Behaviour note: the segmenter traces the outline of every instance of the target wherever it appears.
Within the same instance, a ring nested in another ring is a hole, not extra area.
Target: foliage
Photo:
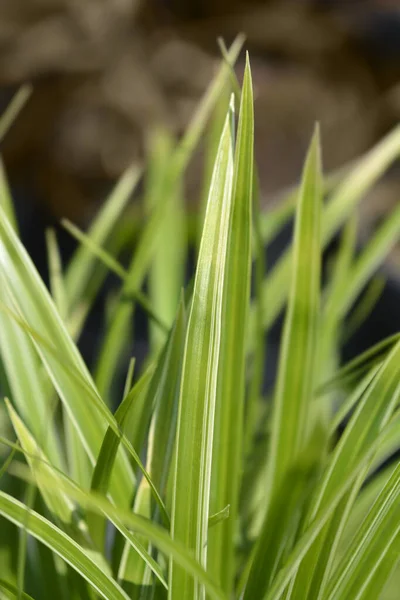
[[[339,366],[339,347],[346,333],[345,318],[400,234],[400,210],[391,213],[370,242],[357,254],[354,212],[365,194],[400,154],[400,128],[392,132],[371,152],[335,178],[323,179],[319,128],[315,129],[298,191],[274,212],[260,212],[253,152],[254,120],[250,64],[247,59],[235,132],[235,97],[226,103],[230,86],[239,91],[231,68],[242,45],[239,39],[231,48],[182,140],[176,143],[164,133],[155,134],[145,177],[145,220],[137,225],[127,205],[141,174],[137,168],[127,170],[86,234],[69,222],[64,225],[81,242],[70,263],[63,268],[54,231],[48,234],[50,294],[20,242],[4,171],[0,172],[0,341],[2,389],[10,397],[1,405],[2,451],[0,506],[0,598],[126,599],[304,599],[327,600],[388,598],[399,571],[400,541],[400,464],[387,461],[400,447],[400,342],[397,334],[343,367]],[[113,302],[96,368],[90,373],[76,346],[87,316],[109,270],[121,278],[121,288]],[[192,228],[183,203],[183,180],[187,165],[213,114],[207,164],[212,164],[205,209]],[[269,402],[261,385],[266,333],[287,304],[275,390]],[[148,313],[151,345],[144,365],[136,367],[128,352],[132,339],[131,324],[136,303]],[[294,242],[266,277],[264,271],[264,246],[295,211]],[[202,219],[194,281],[184,286],[185,248],[197,243],[198,220]],[[339,231],[344,230],[326,280],[321,277],[323,249]],[[138,233],[130,264],[124,269],[118,257],[130,247],[132,229]],[[112,414],[122,370],[128,371],[122,402]],[[149,277],[147,296],[142,286]]]

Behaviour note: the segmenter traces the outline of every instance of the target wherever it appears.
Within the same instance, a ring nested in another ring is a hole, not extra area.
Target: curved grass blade
[[[335,449],[313,497],[307,519],[308,524],[312,523],[340,486],[357,462],[368,453],[381,432],[392,416],[400,396],[400,343],[397,343],[367,390],[356,409]],[[309,593],[316,598],[322,598],[326,590],[326,586],[331,573],[334,554],[342,536],[344,527],[357,494],[370,468],[369,464],[337,508],[300,567],[293,593],[293,598],[300,598],[301,594]]]
[[[0,348],[1,356],[10,389],[12,399],[18,410],[36,438],[43,441],[43,448],[53,463],[59,467],[63,466],[63,461],[53,419],[54,404],[51,385],[46,379],[46,375],[31,341],[14,321],[0,309]],[[13,302],[7,289],[6,283],[0,269],[0,303],[9,306],[13,306]],[[24,369],[20,368],[22,356]]]
[[[40,541],[57,554],[74,569],[106,600],[129,600],[129,598],[118,584],[102,570],[92,558],[79,545],[52,523],[34,511],[29,509],[22,503],[0,490],[0,514],[21,528],[25,528],[28,533]]]
[[[20,476],[31,484],[34,479],[45,498],[51,499],[50,508],[54,506],[53,499],[57,498],[57,507],[53,513],[59,516],[65,521],[64,515],[60,515],[57,509],[60,505],[65,512],[65,502],[68,508],[74,506],[68,494],[71,486],[79,492],[78,498],[85,497],[85,493],[78,484],[67,478],[64,474],[53,467],[42,454],[37,452],[37,446],[34,442],[34,453],[30,452],[33,448],[23,449],[9,441],[0,439],[0,440],[15,451],[22,452],[30,465],[34,465],[32,469],[33,477],[27,477],[23,467],[14,467],[13,474]],[[133,548],[166,589],[167,586],[161,568],[146,550],[138,538],[129,531],[116,515],[112,512],[106,515],[110,521],[126,540],[128,545]],[[79,527],[81,533],[84,533],[86,538],[87,529],[86,525],[81,519],[77,521],[74,514],[74,525]],[[104,560],[102,554],[86,549],[88,556],[94,558],[99,562]],[[100,520],[100,516],[105,516],[99,509],[88,514],[95,514]],[[103,570],[111,573],[106,562],[104,561]]]
[[[382,443],[385,443],[385,435],[384,432],[376,438],[365,453],[352,467],[345,477],[341,478],[337,488],[329,499],[329,500],[309,526],[305,529],[285,562],[284,566],[278,573],[275,579],[265,595],[263,600],[281,600],[284,596],[285,591],[292,582],[294,577],[304,562],[305,558],[316,540],[334,514],[337,507],[357,480],[368,471],[369,467],[374,456]],[[303,596],[298,596],[304,599],[304,588],[303,590]]]
[[[83,507],[104,514],[112,521],[118,521],[123,524],[129,529],[145,537],[161,552],[167,556],[173,558],[175,562],[188,572],[188,574],[202,584],[205,588],[207,593],[212,600],[226,600],[226,597],[220,588],[218,588],[207,572],[181,543],[172,539],[169,533],[162,527],[148,520],[129,511],[116,507],[105,498],[91,492],[85,492],[64,476],[61,484],[64,492]],[[42,473],[41,484],[51,486],[55,484]],[[27,479],[25,469],[21,468],[17,472],[22,478]]]
[[[154,496],[166,521],[168,522],[168,516],[163,502],[149,475],[146,470],[139,456],[126,436],[120,429],[113,416],[99,396],[93,385],[90,385],[76,368],[74,364],[69,364],[50,343],[27,325],[25,321],[6,308],[3,308],[30,336],[41,352],[45,353],[46,358],[51,360],[51,368],[48,370],[51,377],[55,372],[58,377],[65,377],[69,385],[72,383],[79,385],[81,393],[85,392],[86,398],[89,402],[88,409],[94,407],[107,423],[120,438],[122,442],[123,449],[127,451],[141,471],[143,475],[147,480]],[[123,506],[130,502],[129,490],[133,488],[135,480],[132,474],[127,483],[122,479],[117,471],[119,454],[117,458],[112,476],[110,493],[114,500],[118,497],[118,502]],[[126,454],[122,454],[123,458],[127,460]]]
[[[186,317],[184,303],[182,299],[175,322],[160,358],[149,388],[147,402],[154,405],[154,410],[148,438],[147,459],[146,467],[163,499],[167,497],[167,485],[171,477],[171,464],[176,435],[176,428],[182,365],[186,331]],[[148,570],[143,562],[137,559],[137,555],[126,543],[120,563],[118,577],[123,580],[132,582],[138,585],[145,585],[149,583]],[[159,523],[161,517],[158,506],[151,502],[151,498],[146,480],[142,479],[135,499],[134,512]],[[149,545],[148,552],[152,551]]]
[[[380,367],[379,365],[374,365],[370,370],[362,379],[351,394],[349,395],[340,407],[330,423],[329,427],[330,435],[335,435],[339,426],[351,412],[360,400],[378,372]]]
[[[146,396],[152,370],[147,370],[124,399],[118,408],[114,416],[117,423],[120,429],[121,435],[117,433],[109,426],[103,440],[93,473],[91,483],[91,489],[104,495],[108,494],[112,474],[121,440],[122,431],[127,435],[128,433],[125,421],[133,403],[141,402],[141,398]],[[103,517],[96,514],[89,514],[87,518],[92,537],[98,547],[103,549],[105,538],[105,521]]]
[[[186,318],[184,302],[182,298],[174,325],[161,356],[149,390],[149,402],[153,398],[154,410],[148,438],[147,459],[146,467],[163,499],[167,497],[167,485],[171,477],[171,464],[176,434],[176,426],[182,365],[186,331]],[[119,578],[129,581],[142,586],[149,583],[148,571],[142,561],[138,561],[133,551],[125,545],[124,552],[120,563]],[[151,501],[147,482],[142,478],[135,501],[134,512],[150,518],[157,523],[160,519],[159,509]]]
[[[3,579],[0,579],[0,590],[2,598],[6,598],[12,600],[34,600],[31,596],[24,592],[22,592],[12,584]]]
[[[400,333],[396,333],[379,342],[340,368],[332,378],[325,382],[318,388],[316,392],[318,396],[322,395],[332,389],[347,385],[362,376],[375,365],[381,364],[397,342],[400,340]]]
[[[206,565],[214,418],[219,366],[224,288],[225,264],[230,222],[233,169],[232,129],[232,114],[230,110],[222,133],[211,185],[200,249],[186,339],[182,373],[177,430],[175,476],[171,524],[172,537],[182,543],[188,552],[192,552],[199,562]],[[172,561],[170,567],[169,598],[200,598],[203,587],[193,580],[176,562]]]
[[[38,445],[36,441],[12,407],[6,398],[7,409],[15,431],[22,448],[26,454],[25,455],[34,477],[39,479],[38,486],[45,502],[51,513],[65,523],[70,523],[74,509],[74,506],[68,497],[58,490],[57,483],[59,479],[54,470],[47,466],[47,458]],[[49,493],[47,489],[40,489],[40,473],[44,468],[50,477],[54,477],[54,491]]]
[[[400,545],[400,465],[398,465],[374,502],[352,543],[332,574],[331,581],[326,593],[327,600],[340,600],[346,598],[357,600],[378,597],[377,595],[371,595],[371,585],[376,586],[377,591],[381,592],[393,568],[399,559]]]
[[[50,288],[53,299],[59,314],[64,323],[68,325],[67,319],[68,315],[68,307],[60,253],[58,248],[56,235],[53,229],[46,230],[46,241],[47,245]],[[89,480],[90,462],[86,459],[84,460],[82,455],[79,450],[80,442],[75,427],[66,414],[63,421],[66,443],[66,447],[69,467],[69,471],[77,482],[78,481],[82,484],[86,484]]]
[[[209,571],[221,585],[229,597],[234,586],[235,535],[238,521],[239,495],[243,455],[244,415],[245,339],[250,296],[251,260],[251,239],[254,165],[253,160],[254,129],[253,96],[250,66],[247,56],[244,76],[235,154],[231,205],[227,210],[227,223],[221,222],[221,235],[226,235],[224,229],[228,228],[227,244],[224,250],[223,296],[220,346],[219,353],[217,394],[216,399],[210,511],[217,514],[224,506],[230,505],[230,517],[209,533],[207,557]],[[207,235],[207,218],[203,235]],[[213,202],[212,187],[209,202]],[[200,252],[199,269],[203,258]]]

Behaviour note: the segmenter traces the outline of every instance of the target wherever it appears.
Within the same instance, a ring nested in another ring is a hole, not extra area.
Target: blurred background
[[[1,151],[15,200],[24,242],[42,274],[46,277],[46,256],[43,228],[65,216],[85,227],[115,180],[132,161],[145,161],[148,133],[160,124],[179,138],[220,61],[218,35],[229,44],[239,32],[245,33],[251,58],[255,91],[256,151],[263,205],[273,206],[280,190],[298,181],[314,122],[321,122],[325,172],[330,172],[365,152],[400,121],[400,0],[30,0],[0,0],[0,110],[4,110],[21,83],[31,83],[33,92],[17,120],[1,143]],[[346,350],[348,356],[400,328],[399,301],[400,248],[394,248],[384,267],[388,282],[374,312]],[[395,166],[363,204],[360,214],[360,244],[400,200],[400,168]],[[186,194],[188,202],[197,203],[202,172],[201,148],[188,172]],[[290,227],[268,248],[268,262],[273,262],[289,239]],[[65,260],[75,245],[61,229],[58,234]],[[239,77],[243,68],[243,55],[236,66]]]

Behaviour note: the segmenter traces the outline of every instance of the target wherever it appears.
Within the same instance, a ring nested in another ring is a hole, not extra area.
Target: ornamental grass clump
[[[53,230],[47,235],[51,291],[47,289],[20,241],[5,175],[1,173],[0,210],[0,318],[1,386],[6,397],[1,407],[0,590],[1,598],[145,600],[155,599],[336,600],[390,598],[400,579],[400,465],[396,453],[400,446],[400,335],[393,335],[344,366],[339,363],[339,351],[345,332],[366,308],[369,282],[400,234],[400,207],[390,214],[362,250],[357,248],[357,205],[400,153],[400,129],[396,129],[359,161],[332,177],[323,178],[319,128],[315,128],[299,186],[276,210],[261,210],[253,152],[254,123],[251,72],[248,59],[240,89],[232,68],[241,47],[240,39],[231,47],[182,139],[176,143],[164,133],[154,133],[144,175],[144,221],[127,205],[143,172],[134,166],[126,171],[85,234],[69,221],[63,224],[80,243],[70,262],[64,267]],[[77,347],[87,317],[109,271],[120,277],[120,289],[111,299],[101,346],[91,373]],[[182,193],[185,170],[211,116],[203,208],[195,218],[186,211]],[[267,332],[284,308],[285,315],[275,387],[267,398],[262,384]],[[147,313],[150,329],[148,355],[139,367],[131,356],[133,315],[137,304]],[[264,247],[294,214],[293,242],[269,272],[265,273]],[[324,249],[336,235],[340,238],[322,281],[321,266]],[[194,279],[184,285],[188,247],[197,248]],[[116,397],[122,371],[126,378],[121,400]],[[129,249],[133,255],[127,267],[118,258]]]

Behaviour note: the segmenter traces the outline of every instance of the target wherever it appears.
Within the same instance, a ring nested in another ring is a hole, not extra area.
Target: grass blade
[[[29,509],[23,504],[9,495],[0,491],[0,514],[21,528],[25,528],[28,533],[44,544],[57,554],[74,569],[106,600],[129,600],[129,598],[116,582],[104,572],[93,559],[89,557],[82,547],[49,521],[34,511]]]
[[[18,231],[17,222],[12,199],[2,159],[0,158],[0,205],[3,209],[8,218],[11,225],[17,233]]]
[[[38,485],[47,506],[51,513],[65,523],[70,523],[74,507],[70,499],[58,490],[57,483],[59,479],[56,475],[54,470],[47,466],[47,459],[22,421],[11,406],[8,400],[6,401],[8,412],[18,439],[25,454],[28,463],[34,476],[40,478],[40,473],[43,469],[48,473],[49,477],[54,477],[54,491],[49,493],[47,489],[40,489],[40,482]]]
[[[382,590],[393,568],[398,561],[400,545],[400,465],[398,465],[374,502],[367,516],[356,535],[352,543],[332,574],[331,582],[326,593],[327,600],[338,600],[346,598],[356,599],[378,597],[371,594],[370,584],[376,584],[378,590]]]
[[[208,547],[208,562],[210,571],[229,597],[234,585],[234,538],[238,521],[238,512],[240,481],[243,457],[242,452],[244,409],[245,336],[246,332],[248,307],[250,298],[252,206],[254,124],[252,84],[250,66],[247,57],[240,111],[234,165],[234,174],[225,262],[224,294],[221,330],[221,345],[219,357],[217,398],[216,403],[210,509],[212,513],[218,513],[224,506],[230,505],[230,517],[210,532]]]
[[[15,586],[3,579],[0,579],[0,590],[2,598],[6,598],[12,600],[35,600],[31,596],[24,592],[21,593]]]
[[[366,193],[400,154],[400,125],[390,133],[375,147],[369,153],[365,155],[343,180],[331,196],[323,210],[322,223],[322,245],[326,246],[340,227],[346,220]],[[264,327],[269,328],[275,320],[283,308],[287,297],[290,276],[292,251],[290,248],[281,258],[272,272],[264,283]],[[251,326],[254,327],[254,312]]]
[[[217,381],[221,343],[221,335],[225,258],[229,232],[233,167],[231,127],[232,115],[229,111],[221,137],[209,197],[200,249],[185,346],[178,418],[176,464],[171,525],[172,537],[181,542],[204,566],[206,562],[211,473],[211,465],[215,404],[217,392]],[[176,563],[172,562],[170,567],[169,598],[198,598],[202,588]]]
[[[54,402],[51,385],[46,381],[44,372],[32,343],[21,329],[4,311],[0,309],[0,347],[1,355],[10,388],[12,400],[23,418],[36,438],[42,440],[45,453],[57,467],[61,467],[63,463],[59,443],[53,422]],[[7,290],[6,284],[0,269],[0,303],[8,306],[14,303]],[[23,357],[24,370],[19,369],[21,357]]]
[[[400,238],[400,204],[387,218],[379,228],[357,260],[349,273],[347,284],[344,288],[337,309],[342,317],[349,310],[368,281],[385,258],[393,246]]]
[[[0,142],[2,142],[18,115],[21,111],[30,97],[32,92],[32,86],[29,84],[25,84],[20,87],[12,99],[5,112],[1,115],[0,120]]]
[[[86,460],[86,452],[93,465],[98,454],[108,424],[112,424],[118,430],[114,420],[96,389],[92,379],[78,351],[59,316],[52,301],[31,260],[15,235],[0,207],[0,272],[8,293],[12,301],[12,306],[8,301],[9,315],[15,314],[13,310],[14,306],[18,308],[16,321],[23,324],[25,335],[29,335],[63,403],[65,409],[77,430],[80,442],[79,450],[83,461]],[[116,461],[115,476],[112,486],[115,494],[119,495],[122,503],[127,502],[127,491],[132,487],[132,473],[125,453],[120,453]],[[83,389],[87,401],[82,402]],[[31,333],[38,333],[39,337]]]
[[[100,355],[95,379],[101,394],[106,397],[109,391],[119,358],[127,342],[129,327],[133,313],[133,305],[123,300],[130,297],[132,290],[136,290],[141,287],[144,278],[149,268],[158,244],[159,235],[162,230],[163,222],[169,207],[168,201],[158,205],[156,209],[152,214],[143,231],[130,266],[127,280],[122,290],[120,302],[111,326],[107,332],[102,350]],[[209,117],[221,92],[229,79],[229,68],[224,62],[210,85],[190,123],[188,128],[178,145],[173,155],[169,176],[172,185],[180,185],[184,171],[202,135]],[[243,38],[237,38],[229,52],[230,58],[234,63],[243,43]]]
[[[132,166],[125,171],[118,182],[89,229],[87,235],[95,245],[100,247],[106,243],[129,201],[132,196],[133,192],[139,181],[141,175],[141,171],[137,166]],[[68,300],[68,304],[70,312],[74,311],[79,303],[83,302],[85,298],[85,291],[89,281],[92,277],[96,262],[96,258],[88,247],[80,246],[75,253],[66,271],[65,278],[65,282]]]
[[[287,473],[295,464],[309,440],[316,420],[312,412],[312,400],[316,377],[320,315],[321,225],[322,191],[321,166],[319,133],[317,129],[311,144],[304,171],[301,190],[299,194],[294,242],[294,253],[292,271],[292,280],[287,313],[285,321],[276,392],[273,408],[273,416],[269,471],[270,489],[278,489]]]
[[[149,275],[149,292],[155,311],[167,325],[166,331],[162,331],[158,328],[152,325],[150,331],[150,338],[153,352],[159,350],[165,341],[167,332],[171,328],[177,311],[181,290],[184,284],[186,249],[186,218],[184,208],[180,181],[172,181],[169,174],[172,164],[171,156],[173,147],[171,138],[164,132],[157,132],[151,139],[148,177],[145,204],[150,212],[156,210],[158,205],[168,202],[169,208],[164,217]]]
[[[311,504],[307,522],[311,523],[327,503],[360,459],[368,453],[384,427],[392,416],[400,395],[400,343],[397,343],[389,355],[357,407],[332,455],[327,468],[315,493]],[[360,474],[352,489],[337,508],[319,538],[310,551],[299,572],[293,597],[299,599],[304,592],[312,594],[316,598],[322,598],[331,572],[334,553],[339,542],[350,511],[363,480],[368,475],[369,465],[365,472]]]

